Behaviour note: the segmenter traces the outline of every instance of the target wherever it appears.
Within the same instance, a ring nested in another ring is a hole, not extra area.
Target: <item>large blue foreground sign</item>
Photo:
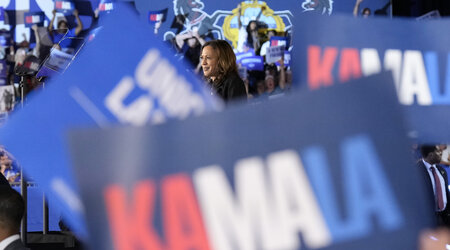
[[[426,210],[424,188],[409,154],[409,150],[390,73],[365,79],[366,83],[354,83],[311,93],[295,94],[260,105],[231,108],[223,112],[152,127],[78,130],[70,133],[71,152],[86,208],[93,249],[379,249],[415,249],[419,230],[432,224],[433,211]]]
[[[392,71],[397,92],[398,100],[405,108],[412,135],[420,141],[438,142],[443,141],[450,142],[450,137],[446,136],[450,123],[450,119],[440,113],[443,109],[450,113],[450,33],[441,31],[450,26],[450,20],[437,20],[424,22],[398,19],[391,20],[385,19],[377,19],[363,20],[343,16],[321,17],[304,15],[295,17],[295,24],[293,57],[297,61],[293,66],[293,73],[297,83],[308,83],[304,87],[310,90],[315,90],[376,73],[386,69]]]
[[[45,90],[30,98],[29,105],[15,114],[0,132],[1,141],[17,158],[21,163],[27,176],[38,183],[43,189],[51,203],[60,208],[67,223],[80,236],[86,236],[83,215],[83,205],[80,200],[68,159],[68,155],[62,139],[63,132],[67,127],[75,125],[96,125],[103,127],[118,123],[137,125],[160,123],[171,118],[183,119],[190,115],[197,115],[217,108],[217,104],[195,76],[185,70],[186,66],[177,60],[169,49],[160,41],[140,22],[132,11],[118,8],[111,16],[107,16],[103,28],[92,42],[88,44],[65,73],[47,84]]]

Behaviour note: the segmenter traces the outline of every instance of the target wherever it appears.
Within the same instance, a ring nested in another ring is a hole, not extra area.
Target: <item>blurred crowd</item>
[[[44,67],[44,64],[49,61],[52,54],[57,51],[62,54],[67,55],[66,58],[71,58],[77,51],[83,43],[82,34],[83,28],[83,24],[79,17],[78,9],[74,9],[72,13],[68,13],[64,15],[57,15],[56,10],[53,10],[51,19],[47,26],[39,26],[35,23],[30,27],[32,32],[29,40],[25,34],[23,34],[23,39],[20,43],[16,42],[11,31],[4,29],[0,31],[0,62],[2,65],[0,78],[2,87],[0,89],[0,96],[2,96],[0,108],[0,113],[9,112],[14,108],[14,104],[20,102],[30,91],[43,85],[46,79],[56,73],[61,73],[65,68],[49,67]],[[66,17],[73,16],[77,27],[70,27]]]

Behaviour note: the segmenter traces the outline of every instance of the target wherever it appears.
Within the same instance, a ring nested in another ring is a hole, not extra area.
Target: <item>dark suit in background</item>
[[[450,193],[448,187],[448,183],[447,174],[445,170],[440,165],[435,164],[435,166],[438,171],[436,172],[443,177],[445,183],[443,183],[445,191],[445,194],[447,198],[447,203],[443,211],[436,211],[436,215],[438,223],[438,225],[444,225],[450,228]],[[427,184],[428,193],[431,194],[426,202],[429,203],[433,210],[436,210],[436,200],[431,179],[426,167],[421,158],[417,163],[418,167],[420,168],[423,173],[423,175]]]

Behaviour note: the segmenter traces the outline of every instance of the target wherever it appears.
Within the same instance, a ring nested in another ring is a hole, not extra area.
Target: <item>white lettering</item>
[[[400,78],[401,73],[402,59],[402,53],[400,50],[388,49],[390,50],[386,50],[384,58],[384,69],[387,70],[391,70],[393,73],[394,81],[397,92],[398,94],[399,92]]]
[[[323,217],[322,216],[309,181],[299,157],[296,152],[290,150],[271,154],[268,157],[269,174],[272,181],[274,198],[273,202],[276,204],[282,226],[285,230],[282,234],[288,237],[289,249],[298,249],[300,245],[297,232],[301,232],[306,245],[312,248],[318,248],[328,246],[331,242],[331,237]]]
[[[361,50],[361,60],[362,72],[364,76],[368,76],[377,73],[381,72],[381,65],[379,55],[377,50],[372,48],[365,48]]]
[[[268,177],[264,173],[264,163],[262,159],[255,157],[241,160],[236,163],[235,174],[236,199],[233,195],[233,192],[222,169],[218,165],[199,169],[194,173],[193,178],[207,229],[211,238],[211,243],[214,249],[299,249],[301,244],[297,233],[302,233],[305,244],[311,248],[327,247],[331,242],[331,237],[321,213],[313,192],[298,155],[293,151],[283,151],[269,155],[267,162],[269,173]]]
[[[412,105],[414,102],[414,96],[416,96],[418,105],[432,105],[432,99],[431,94],[429,88],[428,81],[426,73],[422,55],[420,51],[415,51],[409,50],[404,52],[404,60],[401,78],[401,83],[398,90],[399,98],[400,103],[404,105]]]
[[[144,125],[147,121],[149,117],[150,113],[153,108],[153,102],[149,96],[141,96],[128,106],[124,106],[123,102],[133,89],[134,87],[133,78],[129,77],[124,77],[119,83],[105,99],[105,105],[121,122],[126,123],[130,123],[137,126]]]

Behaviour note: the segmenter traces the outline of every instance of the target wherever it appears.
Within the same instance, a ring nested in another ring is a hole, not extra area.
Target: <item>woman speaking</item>
[[[239,77],[236,61],[236,57],[230,44],[223,40],[213,40],[205,43],[202,47],[200,58],[204,75],[211,87],[211,94],[220,96],[225,102],[235,99],[247,99],[247,92],[243,80]]]

